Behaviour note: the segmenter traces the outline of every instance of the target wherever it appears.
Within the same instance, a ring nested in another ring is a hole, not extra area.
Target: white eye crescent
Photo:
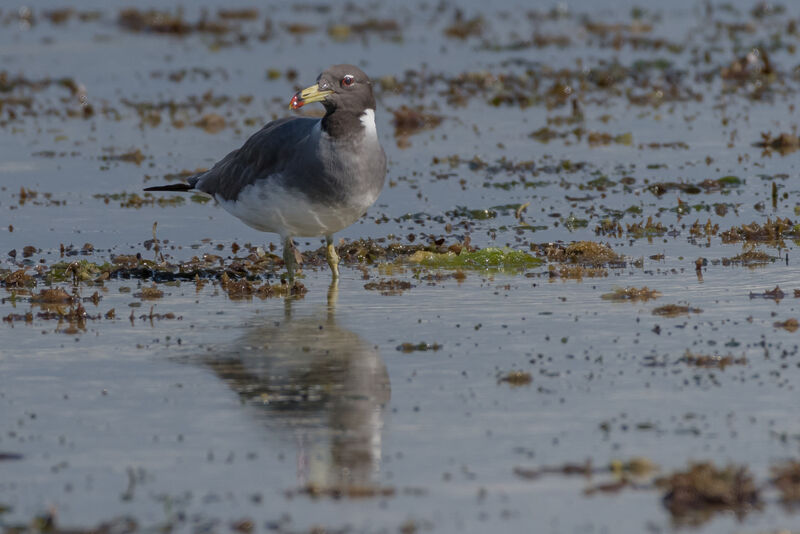
[[[347,87],[351,86],[354,82],[355,81],[353,76],[348,74],[343,77],[341,81],[341,85],[345,87]]]

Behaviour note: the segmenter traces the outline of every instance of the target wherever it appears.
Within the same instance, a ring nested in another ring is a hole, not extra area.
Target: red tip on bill
[[[289,105],[290,109],[297,109],[303,106],[305,103],[300,95],[300,92],[297,92],[292,98]]]

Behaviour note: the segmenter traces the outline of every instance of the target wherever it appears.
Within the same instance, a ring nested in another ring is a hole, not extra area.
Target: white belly
[[[237,200],[226,200],[220,196],[215,197],[224,209],[250,226],[261,231],[277,233],[283,237],[309,237],[333,234],[354,223],[363,215],[376,199],[371,195],[353,199],[348,206],[331,207],[310,202],[304,195],[298,195],[297,191],[288,191],[281,188],[275,189],[274,182],[270,185],[268,180],[267,183],[249,185],[240,193]]]

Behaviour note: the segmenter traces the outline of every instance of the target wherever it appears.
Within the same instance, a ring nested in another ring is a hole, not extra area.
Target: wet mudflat
[[[0,10],[0,340],[0,525],[4,531],[331,532],[767,532],[800,530],[800,422],[796,414],[800,293],[796,248],[800,236],[797,170],[798,10],[792,3],[556,4],[536,8],[506,4],[286,4],[270,7],[207,2],[127,9],[83,0],[56,9],[44,2]],[[284,284],[276,237],[250,230],[202,196],[148,195],[141,188],[179,179],[234,149],[264,122],[286,114],[289,97],[331,63],[358,63],[376,82],[378,129],[390,162],[386,188],[363,219],[336,237],[343,279],[332,286],[320,239],[298,239],[304,270],[296,285]]]

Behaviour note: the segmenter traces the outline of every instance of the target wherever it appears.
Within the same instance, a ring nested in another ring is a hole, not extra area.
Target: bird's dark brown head
[[[300,91],[294,95],[290,103],[290,109],[297,109],[310,102],[321,102],[329,115],[337,110],[347,110],[359,115],[366,109],[374,110],[376,106],[372,83],[368,76],[356,66],[345,64],[331,66],[317,77],[317,84]]]

